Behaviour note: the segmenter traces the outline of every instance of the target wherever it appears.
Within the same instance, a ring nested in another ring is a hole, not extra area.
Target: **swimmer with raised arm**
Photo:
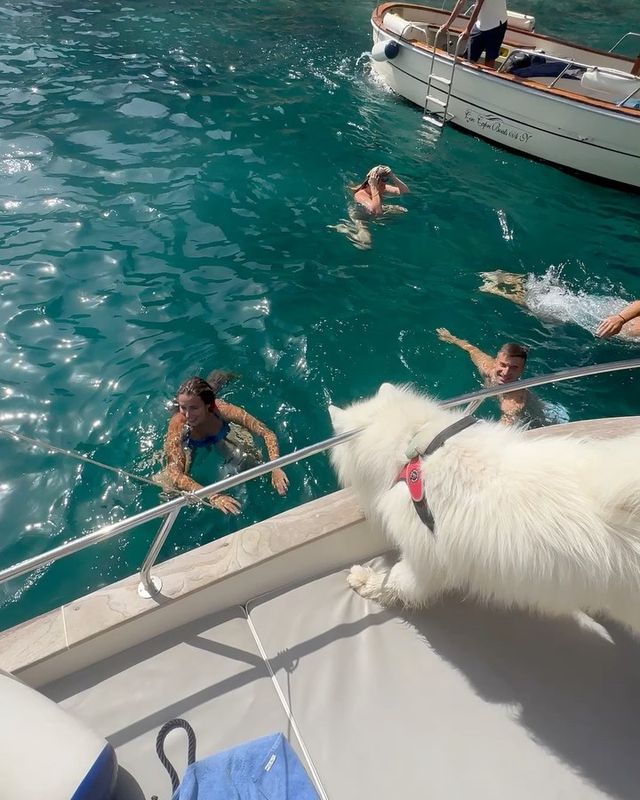
[[[574,322],[600,338],[608,338],[615,336],[632,339],[640,339],[640,300],[623,306],[624,301],[620,298],[599,296],[573,292],[559,281],[558,276],[551,272],[542,278],[496,270],[479,274],[484,279],[480,291],[501,297],[525,308],[541,317],[561,322]],[[621,309],[615,313],[610,312],[617,307]],[[602,313],[608,314],[603,318]]]
[[[465,340],[453,335],[445,328],[437,328],[436,332],[441,341],[455,345],[467,353],[487,386],[503,385],[519,379],[524,372],[528,353],[527,349],[517,343],[505,343],[493,358]],[[526,423],[531,427],[538,427],[547,424],[542,404],[533,393],[525,389],[521,389],[498,396],[501,413],[502,424]]]
[[[370,170],[364,180],[358,185],[349,187],[355,201],[359,205],[372,216],[379,216],[386,212],[397,213],[402,213],[407,210],[400,206],[384,206],[382,200],[385,195],[398,196],[409,192],[408,186],[392,172],[390,167],[383,165],[378,165]]]
[[[203,487],[190,477],[189,473],[194,455],[201,449],[215,448],[227,461],[235,462],[242,470],[257,465],[261,460],[259,452],[247,442],[247,431],[264,439],[270,461],[279,457],[279,449],[276,435],[261,422],[242,408],[215,397],[216,391],[233,376],[229,373],[218,371],[209,376],[208,380],[195,376],[185,381],[179,388],[176,395],[177,410],[169,422],[164,448],[167,465],[164,474],[175,489],[194,491]],[[240,503],[234,498],[221,493],[208,498],[210,505],[226,514],[240,514]],[[283,469],[274,469],[271,474],[272,485],[279,495],[286,494],[289,483]]]
[[[334,226],[327,226],[347,235],[355,246],[361,249],[368,249],[371,245],[371,235],[367,222],[375,218],[390,214],[404,213],[407,209],[401,206],[383,204],[384,196],[399,196],[409,192],[407,185],[392,172],[391,168],[385,165],[378,165],[370,170],[363,181],[357,185],[348,187],[353,196],[354,204],[351,204],[348,210],[350,222],[340,223]]]

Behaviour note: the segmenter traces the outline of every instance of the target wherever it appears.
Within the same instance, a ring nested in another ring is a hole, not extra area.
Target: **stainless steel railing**
[[[619,70],[607,67],[601,67],[597,65],[580,62],[576,60],[541,52],[540,55],[544,58],[546,62],[556,62],[563,65],[563,69],[553,79],[547,88],[553,88],[565,75],[571,69],[577,68],[584,71],[591,70],[595,70],[606,75],[612,75],[618,77],[628,77],[633,84],[633,76],[629,73]],[[512,57],[519,54],[528,55],[536,55],[536,52],[526,48],[513,48],[509,55],[496,71],[500,72],[504,72],[511,62]],[[629,94],[618,100],[615,104],[617,107],[621,107],[640,92],[640,88],[635,87],[635,83],[634,86]],[[639,35],[637,34],[626,34],[629,35]]]
[[[138,592],[142,597],[151,597],[160,591],[162,584],[159,577],[151,575],[151,569],[181,510],[185,506],[230,489],[270,472],[274,469],[284,467],[325,451],[349,440],[358,434],[361,429],[355,429],[315,443],[283,456],[174,499],[121,521],[103,527],[85,536],[57,547],[0,571],[0,584],[26,574],[66,556],[112,538],[155,519],[163,520],[142,564]],[[448,408],[466,405],[466,413],[472,413],[485,399],[511,392],[588,376],[640,368],[640,358],[564,370],[499,386],[491,386],[441,402],[442,406]]]
[[[629,37],[636,37],[640,38],[640,32],[628,31],[609,49],[608,53],[613,53],[622,42]]]

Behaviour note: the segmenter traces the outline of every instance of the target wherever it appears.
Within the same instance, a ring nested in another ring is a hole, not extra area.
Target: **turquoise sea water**
[[[217,367],[233,368],[243,376],[226,394],[277,430],[283,453],[330,435],[327,402],[340,404],[373,391],[383,380],[415,382],[443,398],[473,389],[479,382],[465,354],[439,342],[433,330],[442,325],[492,352],[507,338],[531,346],[529,374],[635,355],[633,344],[596,341],[586,328],[616,300],[640,298],[640,204],[638,195],[590,183],[449,128],[439,137],[422,122],[420,113],[373,81],[362,53],[369,47],[371,2],[243,0],[223,5],[200,2],[52,2],[6,2],[0,8],[0,425],[148,477],[155,472],[168,416],[167,404],[181,379]],[[0,436],[0,567],[4,567],[157,503],[158,491]],[[137,570],[154,530],[148,527],[67,559],[24,580],[0,587],[0,628],[10,625]],[[291,490],[283,500],[264,482],[239,489],[245,513],[232,521],[213,511],[189,510],[175,528],[162,558],[331,491],[337,486],[324,456],[290,468]],[[328,227],[346,216],[345,186],[379,162],[390,164],[411,187],[406,215],[373,227],[373,249],[361,251]],[[516,9],[537,15],[538,29],[607,49],[628,29],[640,30],[638,0],[559,2],[532,0]],[[568,418],[637,413],[640,376],[621,374],[541,390]],[[547,286],[551,313],[538,318],[503,300],[479,293],[479,272],[496,268],[531,273]],[[207,461],[214,481],[216,459]]]

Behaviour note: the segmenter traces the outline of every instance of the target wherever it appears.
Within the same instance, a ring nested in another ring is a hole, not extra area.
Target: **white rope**
[[[132,480],[166,491],[166,489],[156,482],[141,476],[133,474],[123,469],[114,467],[103,463],[77,452],[63,448],[58,447],[42,440],[35,439],[2,427],[0,427],[0,433],[29,444],[67,456],[76,460],[94,465],[116,474],[120,477],[126,477]],[[171,492],[188,498],[190,504],[211,507],[206,498],[200,498],[189,492],[172,489]]]
[[[255,627],[249,613],[248,608],[244,607],[247,622],[261,656],[271,678],[275,690],[286,714],[292,729],[297,737],[300,747],[319,794],[322,800],[329,800],[317,770],[306,745],[288,702],[280,686],[277,678],[273,670],[268,656],[265,650]]]
[[[19,433],[0,427],[0,433],[4,434],[13,438],[57,453],[62,454],[83,462],[89,463],[115,473],[122,477],[126,477],[161,489],[160,485],[142,476],[137,476],[122,469],[105,464],[80,453],[55,446],[47,442],[40,440],[31,438]]]

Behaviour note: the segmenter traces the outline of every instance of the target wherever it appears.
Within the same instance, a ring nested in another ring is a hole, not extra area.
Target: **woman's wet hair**
[[[207,377],[207,382],[215,393],[216,393],[228,383],[239,378],[238,374],[228,370],[218,369],[214,369]]]
[[[215,402],[217,392],[227,383],[238,377],[234,372],[217,369],[211,372],[208,376],[207,380],[199,376],[193,376],[189,378],[180,385],[176,394],[176,399],[179,395],[184,394],[199,397],[208,406]]]

